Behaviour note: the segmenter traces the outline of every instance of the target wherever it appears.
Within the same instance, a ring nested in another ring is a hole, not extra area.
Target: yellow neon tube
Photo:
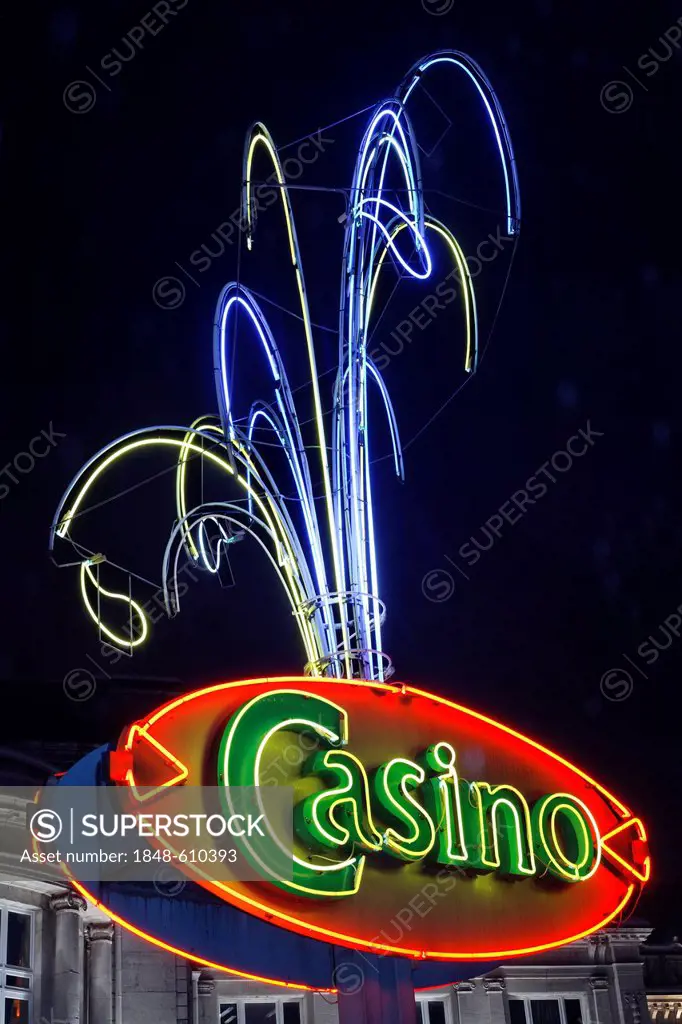
[[[119,449],[108,455],[93,471],[80,490],[56,531],[59,537],[65,538],[68,534],[71,523],[83,501],[96,479],[117,460],[133,450],[155,445],[164,445],[189,450],[208,459],[235,478],[241,487],[251,493],[266,521],[273,537],[277,536],[277,531],[260,497],[239,474],[234,472],[229,462],[212,452],[204,449],[193,442],[172,438],[157,437],[159,438],[144,438],[129,442]],[[315,662],[315,648],[311,623],[299,614],[294,593],[287,591],[302,636],[309,662]],[[284,545],[289,551],[283,567],[292,585],[292,566],[297,564],[285,531],[281,531]],[[126,601],[126,595],[118,595]]]

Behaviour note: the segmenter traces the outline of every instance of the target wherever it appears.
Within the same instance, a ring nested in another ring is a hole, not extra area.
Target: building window
[[[584,1024],[582,1000],[578,997],[568,998],[509,998],[509,1014],[510,1024]]]
[[[32,910],[10,903],[0,902],[0,1024],[31,1024],[31,1000],[33,981],[34,916]]]
[[[446,1011],[446,1003],[441,999],[426,999],[417,999],[417,1024],[449,1024],[449,1017]]]
[[[303,1024],[303,1017],[301,1000],[276,998],[274,999],[238,999],[225,1003],[220,1003],[219,1024]]]

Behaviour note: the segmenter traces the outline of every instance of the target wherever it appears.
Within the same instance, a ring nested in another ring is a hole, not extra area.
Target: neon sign
[[[396,416],[384,380],[367,351],[367,340],[381,324],[380,300],[387,279],[425,281],[441,263],[454,264],[460,284],[466,373],[476,371],[478,355],[478,314],[474,284],[460,240],[426,205],[412,98],[434,72],[455,71],[471,87],[494,139],[503,222],[510,237],[520,232],[521,204],[513,147],[498,97],[478,63],[458,51],[438,51],[415,64],[392,95],[376,105],[361,137],[345,211],[336,372],[328,418],[318,376],[318,328],[313,324],[290,191],[280,154],[267,127],[258,122],[247,131],[242,166],[242,216],[247,250],[254,248],[261,172],[271,172],[287,246],[286,270],[297,290],[298,340],[307,357],[308,403],[290,386],[285,359],[259,299],[241,280],[228,282],[218,297],[213,326],[214,409],[188,424],[135,429],[102,448],[77,473],[60,501],[52,523],[50,549],[68,549],[67,565],[79,567],[81,598],[102,639],[132,656],[150,633],[146,610],[131,592],[141,578],[83,545],[81,520],[101,504],[99,490],[122,466],[152,452],[175,460],[176,513],[160,567],[167,613],[180,611],[179,560],[181,556],[219,577],[225,547],[246,535],[266,554],[287,597],[305,654],[305,677],[217,684],[173,701],[128,728],[108,758],[109,780],[125,787],[131,804],[147,809],[161,789],[188,784],[224,787],[225,801],[236,784],[292,786],[295,796],[293,873],[280,876],[265,857],[261,880],[222,883],[186,865],[187,875],[221,900],[218,911],[259,939],[211,949],[231,931],[220,922],[184,948],[187,920],[170,936],[164,932],[170,918],[115,891],[91,893],[78,878],[72,883],[133,933],[199,963],[267,981],[272,958],[291,938],[304,945],[309,962],[322,942],[427,960],[483,962],[551,949],[589,934],[624,914],[651,875],[645,826],[618,798],[564,758],[492,719],[415,688],[388,683],[394,668],[383,646],[384,603],[381,599],[376,551],[373,490],[374,422],[369,415],[374,389],[387,425],[394,470],[402,478],[403,460]],[[244,405],[234,373],[236,341],[250,343],[267,377],[264,392]],[[443,883],[440,895],[408,930],[390,927],[415,901]],[[97,758],[89,754],[69,775],[91,774]],[[214,479],[217,501],[204,499],[204,470]],[[264,951],[260,939],[276,924],[277,948]],[[302,428],[310,411],[314,444],[307,450]],[[278,983],[306,986],[300,976]],[[309,454],[318,460],[317,481]]]
[[[360,681],[336,681],[298,677],[219,684],[176,699],[125,730],[111,760],[111,778],[135,793],[136,787],[191,785],[249,786],[288,785],[295,791],[294,873],[281,880],[264,862],[261,882],[216,882],[186,866],[189,877],[234,906],[290,929],[345,946],[436,960],[510,957],[557,946],[586,935],[622,914],[649,878],[650,862],[644,825],[619,799],[571,763],[505,725],[435,695],[411,687]],[[451,892],[397,941],[389,924],[435,878],[450,878]]]

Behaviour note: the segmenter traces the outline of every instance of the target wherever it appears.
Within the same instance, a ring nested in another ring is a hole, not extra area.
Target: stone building
[[[0,990],[3,1024],[274,1024],[335,1024],[339,1020],[335,996],[268,985],[205,969],[130,933],[72,891],[26,883],[0,885]],[[650,927],[625,927],[609,929],[539,957],[513,960],[487,974],[443,988],[415,993],[420,1024],[643,1024],[677,1020],[682,1014],[682,946],[647,947]],[[346,982],[360,986],[365,980],[362,970]],[[174,898],[160,893],[158,899]]]

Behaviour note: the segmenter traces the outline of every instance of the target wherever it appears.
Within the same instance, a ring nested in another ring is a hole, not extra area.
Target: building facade
[[[278,987],[208,970],[136,936],[73,891],[29,880],[0,885],[0,1023],[5,1024],[296,1024],[337,1024],[339,1016],[336,995]],[[611,928],[538,957],[513,960],[484,975],[446,987],[416,993],[419,1024],[644,1024],[678,1020],[682,1014],[682,946],[654,947],[646,945],[651,929],[644,927]],[[343,979],[348,986],[364,984],[363,969],[356,966]]]

